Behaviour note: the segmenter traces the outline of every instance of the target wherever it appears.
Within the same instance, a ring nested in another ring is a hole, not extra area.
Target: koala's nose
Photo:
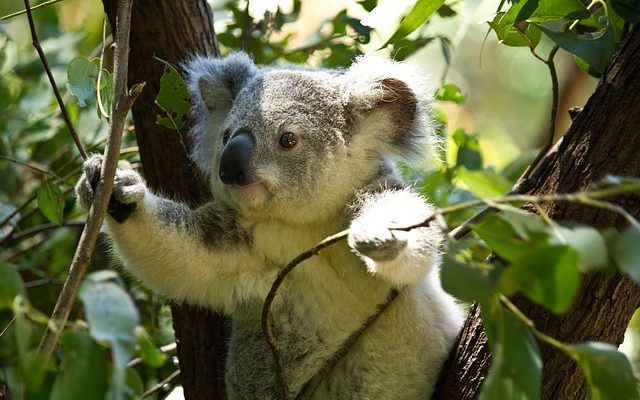
[[[229,140],[222,152],[219,167],[219,177],[224,184],[233,184],[241,186],[248,185],[255,182],[255,178],[250,170],[250,160],[254,144],[254,140],[252,136],[246,133],[240,133]]]

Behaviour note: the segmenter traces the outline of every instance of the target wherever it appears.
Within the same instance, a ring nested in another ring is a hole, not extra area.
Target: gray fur
[[[433,226],[409,231],[389,230],[393,226],[411,226],[431,214],[431,207],[400,178],[392,159],[423,160],[433,147],[428,90],[424,86],[422,76],[407,65],[374,58],[361,58],[351,68],[339,71],[285,68],[256,68],[245,54],[236,53],[224,59],[195,58],[184,65],[193,102],[192,158],[207,177],[215,199],[194,210],[181,203],[158,196],[147,189],[134,171],[118,171],[114,191],[115,201],[137,205],[122,224],[108,217],[107,225],[117,253],[128,270],[152,289],[176,300],[205,306],[233,315],[233,330],[227,363],[227,386],[229,399],[276,399],[278,394],[272,357],[260,330],[261,305],[277,273],[298,254],[341,229],[349,228],[348,240],[328,248],[298,267],[285,281],[272,308],[290,393],[297,393],[355,330],[378,309],[393,287],[404,290],[324,378],[313,399],[428,399],[442,364],[463,320],[459,306],[440,288],[437,265],[442,234]],[[241,133],[251,137],[250,153],[242,162],[242,171],[253,178],[245,184],[223,184],[218,173],[227,131],[230,137]],[[80,205],[89,207],[101,160],[94,156],[85,162],[84,173],[76,188]],[[294,133],[296,146],[280,147],[279,138],[285,133]]]

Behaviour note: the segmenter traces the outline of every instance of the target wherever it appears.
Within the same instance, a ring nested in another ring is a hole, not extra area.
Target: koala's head
[[[407,65],[381,59],[362,57],[348,70],[329,70],[257,68],[244,53],[234,53],[223,59],[197,57],[185,65],[196,123],[192,131],[193,143],[192,158],[207,177],[214,194],[245,215],[254,218],[275,218],[300,223],[308,222],[341,212],[355,192],[389,170],[390,156],[415,157],[428,148],[432,133],[427,116],[429,99],[418,75]]]

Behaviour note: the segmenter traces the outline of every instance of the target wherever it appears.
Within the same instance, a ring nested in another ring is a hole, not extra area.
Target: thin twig
[[[67,320],[77,292],[91,258],[103,219],[106,213],[112,188],[122,140],[122,135],[128,112],[132,104],[143,88],[144,84],[133,85],[131,92],[127,92],[127,76],[129,49],[129,40],[132,0],[118,0],[118,13],[116,23],[115,35],[113,100],[111,106],[111,120],[109,125],[107,142],[99,181],[95,193],[95,197],[88,213],[86,224],[79,241],[70,268],[69,273],[61,292],[51,317],[51,328],[46,330],[40,343],[39,350],[44,356],[46,362],[50,357],[55,347],[59,335]]]
[[[0,154],[0,158],[8,161],[25,167],[39,173],[64,183],[64,179],[54,173],[43,168],[28,162],[22,161],[6,155]]]
[[[81,143],[69,116],[67,110],[49,66],[44,53],[41,47],[37,34],[30,6],[29,0],[24,0],[26,14],[27,14],[32,39],[32,43],[38,54],[47,75],[62,114],[66,124],[75,143],[84,160],[88,157],[86,152]]]
[[[64,0],[49,0],[37,5],[30,7],[30,10],[35,10],[45,6],[51,5],[60,2]],[[0,21],[3,21],[23,14],[27,13],[27,9],[19,11],[0,17]]]
[[[24,240],[39,233],[45,232],[54,229],[58,228],[62,226],[67,227],[73,227],[77,228],[85,226],[85,221],[65,221],[60,225],[51,223],[47,223],[39,225],[34,226],[14,234],[5,239],[3,239],[0,243],[5,244],[5,243],[10,244],[20,241]]]
[[[150,388],[143,393],[142,393],[141,397],[142,399],[146,397],[163,388],[163,386],[169,383],[179,376],[181,372],[180,369],[178,369],[175,371],[166,378],[160,382]]]
[[[48,285],[50,284],[61,285],[64,283],[62,280],[55,278],[50,277],[46,277],[46,278],[39,279],[27,282],[24,283],[24,288],[27,289],[42,286]]]
[[[278,274],[269,291],[263,305],[262,316],[262,326],[263,332],[272,352],[276,366],[276,375],[280,386],[281,394],[283,400],[288,400],[289,398],[284,369],[282,362],[281,351],[281,347],[274,329],[271,311],[271,307],[278,290],[286,277],[297,265],[317,254],[323,249],[346,238],[349,230],[345,230],[326,238],[316,245],[299,255],[282,269]]]

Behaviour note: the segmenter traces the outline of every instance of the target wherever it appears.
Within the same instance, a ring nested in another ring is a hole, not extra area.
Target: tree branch
[[[88,266],[107,208],[113,185],[117,162],[119,157],[123,130],[128,112],[133,102],[143,88],[144,84],[134,85],[129,93],[127,89],[127,80],[129,45],[129,36],[132,0],[119,0],[115,35],[113,101],[111,107],[111,118],[100,180],[96,189],[96,195],[89,211],[85,227],[83,231],[71,264],[68,277],[63,287],[51,317],[51,323],[56,329],[48,329],[43,336],[40,345],[39,350],[48,360],[56,345],[60,332],[67,320],[79,286]]]
[[[87,158],[87,154],[77,134],[69,116],[58,88],[40,44],[37,34],[29,0],[24,0],[26,14],[27,14],[32,39],[32,43],[38,54],[46,73],[66,124],[75,143],[84,160]]]

